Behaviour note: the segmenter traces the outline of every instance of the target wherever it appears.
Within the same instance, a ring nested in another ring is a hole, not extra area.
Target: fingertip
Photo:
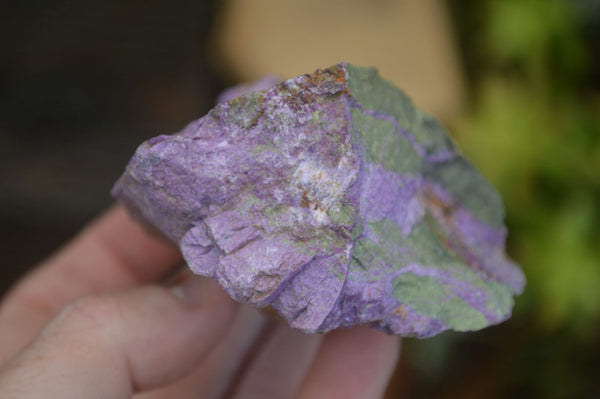
[[[20,357],[19,368],[11,373],[9,380],[32,393],[47,392],[49,397],[101,397],[126,397],[135,392],[148,390],[177,380],[192,372],[196,366],[224,337],[234,317],[236,305],[217,291],[208,280],[193,280],[195,288],[206,292],[197,294],[207,299],[193,305],[174,294],[169,288],[157,286],[147,286],[109,295],[90,296],[79,300],[62,311]]]
[[[387,361],[395,364],[399,357],[401,346],[401,339],[397,336],[388,334],[382,331],[374,329],[368,326],[360,326],[350,330],[341,330],[336,332],[340,335],[344,335],[346,339],[351,341],[359,347],[369,348],[371,353],[375,356],[381,356],[382,360],[387,359]]]
[[[364,326],[346,330],[338,330],[326,335],[312,367],[298,396],[302,398],[379,398],[383,395],[398,359],[400,350],[400,339]]]
[[[146,281],[161,277],[170,271],[173,265],[181,262],[181,254],[177,247],[160,233],[152,226],[143,223],[133,218],[124,206],[117,204],[107,210],[84,230],[85,234],[102,243],[105,249],[116,255],[125,267],[129,268],[130,272],[140,281]]]
[[[130,217],[122,206],[115,206],[106,211],[90,224],[70,242],[28,273],[22,280],[9,291],[0,304],[0,336],[4,337],[0,345],[0,362],[12,356],[28,343],[48,321],[70,302],[87,295],[135,286],[161,280],[171,273],[182,261],[181,255],[173,244],[163,239],[153,236]]]
[[[131,368],[132,380],[139,389],[144,390],[169,383],[192,372],[195,367],[226,334],[232,323],[238,304],[228,297],[213,281],[197,276],[191,276],[177,286],[170,289],[162,288],[164,298],[159,300],[151,308],[150,312],[140,317],[137,328],[146,331],[154,328],[154,331],[143,336],[145,340],[138,337],[133,343],[125,338],[122,350],[128,355]]]

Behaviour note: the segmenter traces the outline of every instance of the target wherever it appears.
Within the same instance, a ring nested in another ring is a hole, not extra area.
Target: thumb
[[[155,286],[142,287],[116,294],[86,297],[66,307],[41,333],[29,347],[0,370],[0,392],[20,398],[56,397],[65,398],[103,398],[128,397],[135,392],[147,390],[173,382],[189,373],[217,343],[225,334],[235,310],[235,305],[213,281],[191,276],[171,289]]]

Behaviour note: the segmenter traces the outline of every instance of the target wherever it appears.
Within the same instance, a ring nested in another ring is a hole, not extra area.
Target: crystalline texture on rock
[[[271,306],[292,326],[308,333],[321,333],[337,328],[365,324],[404,336],[429,337],[447,329],[474,331],[509,318],[515,295],[521,293],[526,282],[520,269],[506,257],[503,207],[500,196],[456,149],[437,120],[415,108],[403,93],[378,75],[374,68],[360,68],[344,63],[282,82],[266,90],[250,92],[220,104],[179,133],[155,137],[140,145],[112,192],[140,220],[152,224],[178,245],[193,272],[216,280],[235,299],[258,307]]]

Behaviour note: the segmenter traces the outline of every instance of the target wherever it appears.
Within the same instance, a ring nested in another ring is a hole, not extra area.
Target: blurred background
[[[600,0],[230,0],[226,1],[156,0],[27,0],[2,3],[0,14],[0,253],[3,259],[0,275],[0,294],[25,271],[56,248],[111,202],[108,192],[138,144],[157,134],[174,132],[211,109],[216,95],[225,87],[272,73],[287,78],[344,60],[361,65],[373,65],[412,97],[417,105],[442,119],[465,154],[503,194],[507,211],[509,254],[521,264],[529,280],[524,295],[517,299],[513,319],[501,325],[471,334],[445,333],[431,340],[405,340],[402,358],[388,392],[388,398],[600,398],[600,98]]]

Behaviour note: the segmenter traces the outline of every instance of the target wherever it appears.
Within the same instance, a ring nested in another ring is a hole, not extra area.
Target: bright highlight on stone
[[[178,134],[157,136],[140,145],[112,192],[139,219],[156,227],[179,246],[192,271],[217,280],[234,299],[260,307],[271,306],[292,326],[308,333],[320,333],[365,323],[401,336],[428,337],[448,329],[470,332],[508,319],[515,295],[521,293],[526,282],[520,269],[505,256],[504,246],[506,234],[502,201],[497,192],[458,152],[437,120],[415,109],[408,98],[372,68],[360,68],[344,63],[279,83],[267,90],[250,92],[220,104]]]

